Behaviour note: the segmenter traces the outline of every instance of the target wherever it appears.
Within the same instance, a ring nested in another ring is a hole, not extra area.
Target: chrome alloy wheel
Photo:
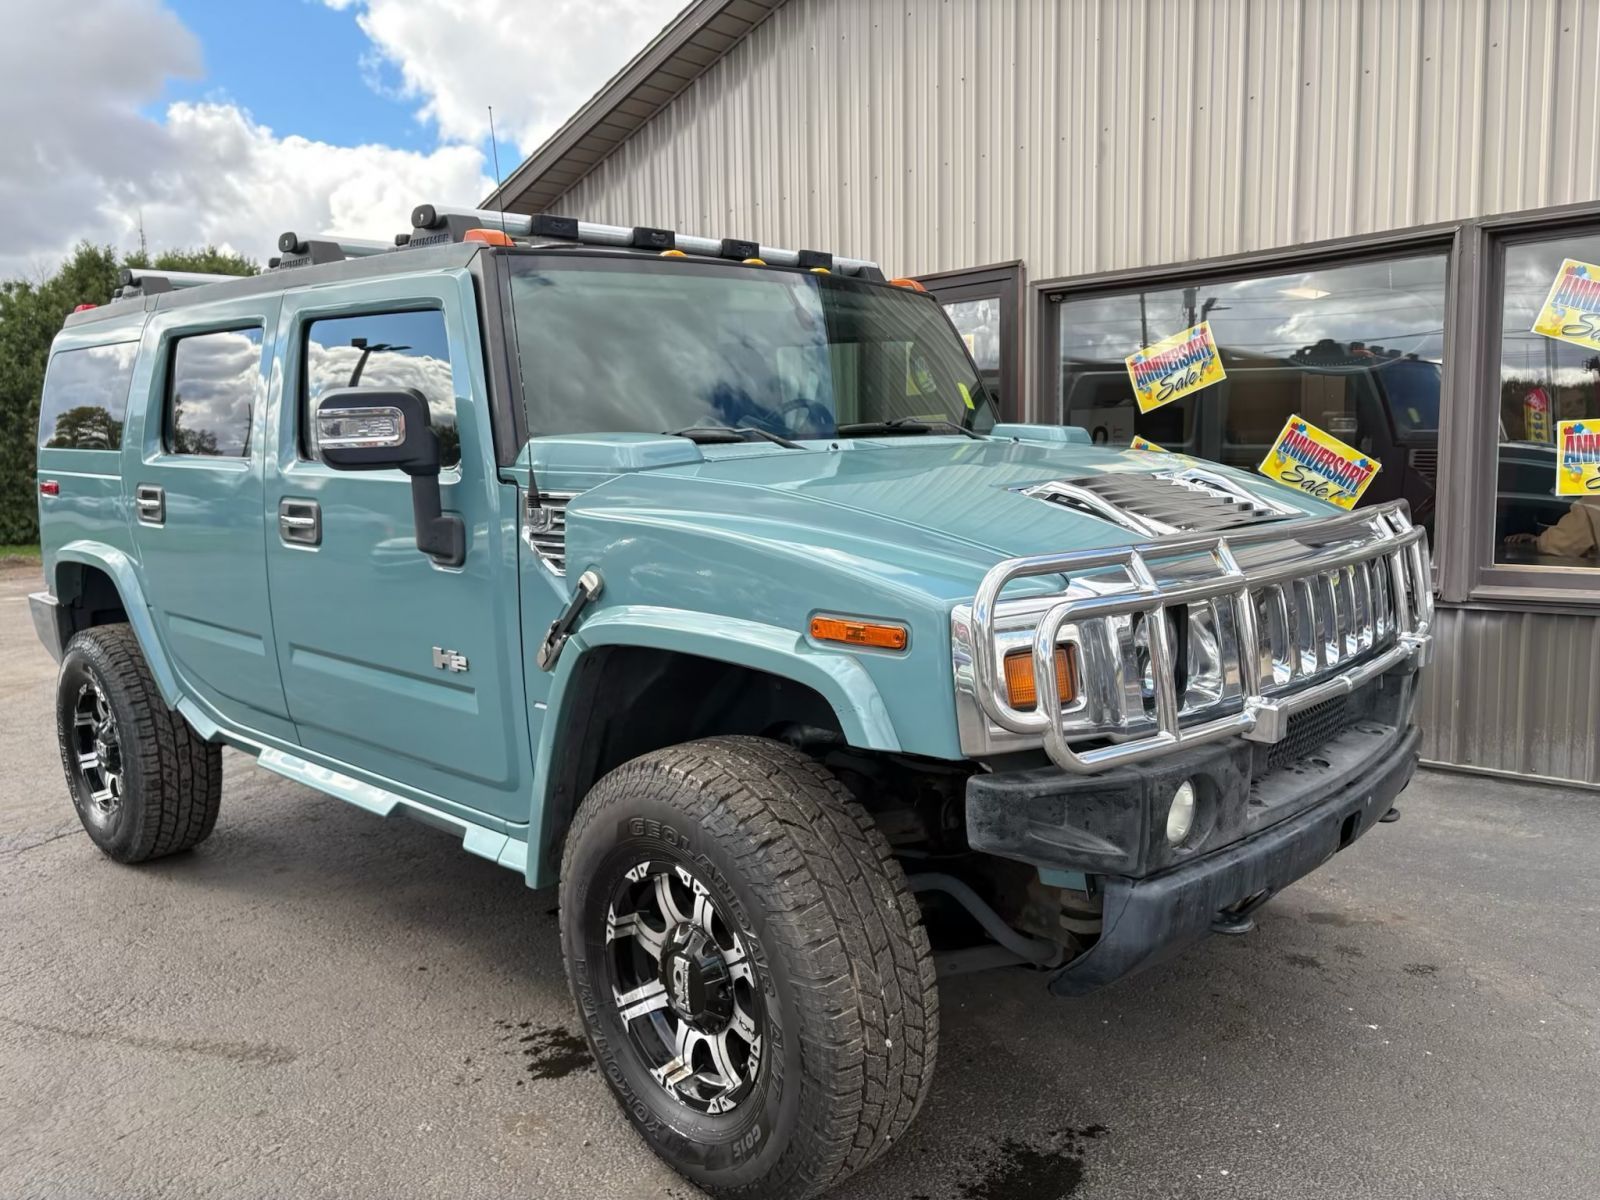
[[[680,1103],[701,1114],[727,1114],[753,1091],[761,1060],[765,1013],[746,947],[711,897],[708,888],[684,866],[659,860],[641,862],[626,872],[613,894],[605,922],[613,999],[630,1038],[658,1084]]]
[[[74,703],[70,744],[74,769],[82,779],[88,802],[84,807],[85,814],[99,826],[109,825],[120,809],[124,794],[124,769],[122,748],[115,717],[99,681],[90,676],[80,687]]]

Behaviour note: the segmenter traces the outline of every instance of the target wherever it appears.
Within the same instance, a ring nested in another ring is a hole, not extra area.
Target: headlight
[[[1176,789],[1169,807],[1166,823],[1166,837],[1169,845],[1176,847],[1182,844],[1188,837],[1193,828],[1196,812],[1196,794],[1192,781],[1186,780]]]
[[[1186,670],[1183,674],[1185,687],[1179,703],[1180,711],[1202,708],[1220,701],[1223,694],[1222,659],[1214,608],[1208,604],[1189,606],[1188,615]],[[1155,673],[1150,648],[1150,622],[1141,615],[1135,617],[1132,638],[1135,667],[1142,696],[1147,703],[1154,701]],[[1175,614],[1169,612],[1167,618],[1172,629],[1174,647],[1179,644]]]

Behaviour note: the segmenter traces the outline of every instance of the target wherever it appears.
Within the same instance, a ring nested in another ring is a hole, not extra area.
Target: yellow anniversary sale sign
[[[1225,373],[1209,322],[1201,323],[1141,349],[1126,357],[1125,362],[1140,412],[1147,412],[1185,397],[1224,379]]]
[[[1321,499],[1330,501],[1347,509],[1353,508],[1380,469],[1381,464],[1299,417],[1292,415],[1258,469],[1270,478]]]
[[[1557,426],[1557,484],[1556,491],[1558,495],[1600,495],[1600,421],[1560,421]]]
[[[1136,434],[1131,439],[1129,449],[1166,453],[1165,448]]]
[[[1547,298],[1533,326],[1533,332],[1593,350],[1600,350],[1600,266],[1567,258],[1563,263]]]

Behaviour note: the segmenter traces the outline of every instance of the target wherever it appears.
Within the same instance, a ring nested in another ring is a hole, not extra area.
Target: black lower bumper
[[[1252,898],[1277,891],[1312,871],[1376,824],[1410,780],[1417,766],[1420,732],[1408,726],[1391,751],[1308,809],[1252,836],[1184,864],[1146,878],[1104,877],[1104,904],[1100,939],[1085,953],[1052,975],[1049,989],[1060,996],[1084,994],[1161,961],[1206,936],[1218,913]]]

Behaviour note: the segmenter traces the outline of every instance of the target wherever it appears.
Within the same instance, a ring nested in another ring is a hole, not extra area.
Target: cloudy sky
[[[0,278],[46,274],[82,238],[128,250],[137,245],[140,220],[152,249],[213,243],[264,261],[284,229],[386,238],[405,227],[411,206],[426,200],[474,204],[493,186],[486,107],[494,105],[502,171],[510,171],[671,19],[682,0],[69,0],[3,0],[6,28],[0,49]]]

